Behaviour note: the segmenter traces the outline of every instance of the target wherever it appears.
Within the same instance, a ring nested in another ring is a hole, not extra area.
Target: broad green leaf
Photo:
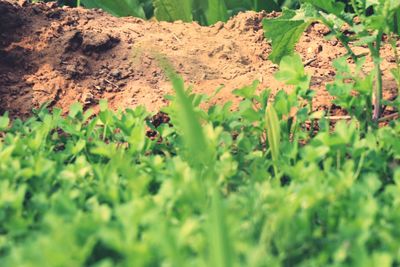
[[[248,100],[243,101],[240,103],[238,112],[242,118],[246,121],[253,123],[253,122],[260,121],[260,114],[254,108],[253,101],[250,99],[246,99]]]
[[[257,88],[260,83],[258,80],[254,80],[256,81],[253,81],[252,85],[245,86],[239,89],[237,89],[233,90],[233,94],[244,98],[249,99],[255,96],[255,91],[256,93]]]
[[[292,6],[294,1],[292,0],[239,0],[225,0],[226,6],[227,4],[228,9],[233,10],[253,10],[260,11],[264,10],[268,12],[281,10],[281,6],[283,5],[288,6]]]
[[[144,123],[137,123],[139,124],[135,125],[128,139],[128,143],[130,144],[133,151],[140,151],[143,149],[145,142],[146,135],[145,132],[145,127]]]
[[[294,53],[294,49],[296,44],[305,30],[310,25],[311,21],[307,21],[303,19],[294,19],[296,13],[292,11],[285,10],[281,17],[270,19],[264,19],[263,22],[264,34],[267,39],[271,40],[272,46],[272,52],[269,56],[270,60],[275,63],[278,64],[284,56],[291,55]]]
[[[139,1],[140,0],[81,0],[85,7],[92,8],[100,8],[109,13],[115,16],[123,17],[124,16],[132,16],[136,17],[145,18],[145,16],[143,8]]]
[[[343,14],[345,6],[345,4],[341,2],[333,0],[306,0],[303,2],[305,2],[309,3],[318,8],[329,14],[333,14],[339,17],[340,16]]]
[[[208,5],[207,9],[205,13],[208,25],[210,25],[214,24],[219,21],[227,21],[228,17],[228,13],[224,0],[208,0]]]
[[[304,66],[301,58],[299,54],[292,55],[283,57],[280,62],[280,66],[279,71],[275,74],[275,78],[280,81],[284,82],[289,85],[294,85],[299,88],[304,89],[308,89],[310,83],[311,77],[305,73]]]
[[[278,3],[280,1],[270,0],[253,0],[253,9],[257,11],[261,11],[264,10],[268,12],[276,11],[280,10],[282,4]]]
[[[155,9],[155,15],[158,20],[163,21],[168,21],[173,22],[171,21],[181,20],[185,22],[190,22],[193,20],[192,13],[192,1],[184,0],[154,0],[153,2]]]
[[[252,9],[253,5],[252,0],[226,0],[224,1],[228,9],[232,10],[237,9]]]

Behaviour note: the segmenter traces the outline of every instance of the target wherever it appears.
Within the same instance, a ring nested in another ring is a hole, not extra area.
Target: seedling
[[[303,0],[302,8],[296,11],[286,10],[285,9],[281,17],[274,19],[265,19],[263,23],[266,37],[272,41],[273,51],[270,56],[271,60],[278,64],[285,55],[293,53],[295,44],[299,39],[303,31],[313,22],[321,22],[327,26],[330,30],[332,35],[336,37],[347,50],[347,56],[357,63],[362,56],[355,53],[350,45],[367,45],[374,64],[374,86],[372,96],[373,109],[372,116],[372,120],[377,122],[381,114],[382,104],[382,76],[380,51],[383,39],[388,37],[394,45],[399,37],[399,26],[400,2],[395,0],[386,1],[386,0],[369,1],[363,0],[351,0],[351,6],[355,13],[350,13],[345,10],[345,4],[334,0]],[[392,72],[397,82],[399,75],[399,61],[395,45],[394,46],[394,53],[398,66]],[[350,34],[345,34],[342,30],[344,26]]]

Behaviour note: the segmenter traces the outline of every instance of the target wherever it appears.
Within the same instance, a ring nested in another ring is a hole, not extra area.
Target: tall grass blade
[[[183,79],[175,72],[169,62],[164,58],[159,58],[160,64],[165,71],[169,79],[171,80],[176,96],[175,100],[178,107],[178,111],[176,115],[180,125],[185,145],[189,154],[190,160],[193,165],[208,165],[212,160],[212,156],[208,147],[204,133],[191,101],[185,91]]]
[[[279,157],[280,142],[281,138],[280,128],[278,116],[273,106],[274,105],[268,105],[265,116],[266,124],[266,129],[268,141],[272,157],[274,164],[274,169],[276,175],[277,173],[277,164]]]
[[[210,216],[209,234],[210,248],[210,261],[209,266],[222,267],[232,267],[234,262],[233,257],[231,242],[230,237],[229,239],[228,225],[225,220],[225,213],[224,209],[219,192],[215,189],[213,193]]]

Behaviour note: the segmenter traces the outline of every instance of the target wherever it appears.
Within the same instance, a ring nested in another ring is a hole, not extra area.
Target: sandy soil
[[[267,59],[271,49],[270,43],[264,39],[261,22],[264,17],[278,15],[272,14],[249,12],[240,14],[226,23],[219,23],[210,27],[202,27],[195,23],[145,21],[137,18],[115,18],[99,10],[86,10],[82,8],[59,8],[54,3],[40,4],[16,4],[9,1],[0,0],[0,112],[9,111],[12,115],[27,116],[33,108],[47,102],[50,107],[60,107],[65,111],[74,102],[79,101],[87,107],[96,107],[99,99],[108,99],[112,108],[116,109],[144,105],[151,111],[156,111],[167,103],[163,95],[170,93],[172,88],[159,66],[155,55],[160,54],[165,55],[184,78],[188,86],[192,85],[195,92],[211,94],[221,85],[225,85],[214,101],[220,103],[231,100],[236,104],[239,100],[230,93],[237,88],[249,84],[256,79],[261,81],[259,89],[271,88],[274,93],[282,89],[290,89],[274,79],[273,75],[277,70],[277,66]],[[296,49],[302,55],[304,62],[312,62],[305,68],[312,76],[312,87],[316,92],[315,109],[326,108],[330,106],[331,99],[325,89],[325,84],[333,79],[335,72],[331,65],[332,61],[346,52],[336,40],[326,40],[327,30],[322,24],[315,24],[305,32]],[[383,49],[384,94],[386,98],[393,96],[397,91],[395,83],[388,72],[394,65],[393,53],[387,44]],[[366,52],[367,48],[356,48],[357,53]],[[370,60],[366,69],[371,68]]]

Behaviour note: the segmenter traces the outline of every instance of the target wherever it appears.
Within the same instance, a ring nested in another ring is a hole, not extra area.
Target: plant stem
[[[399,117],[400,117],[400,114],[398,113],[393,113],[393,114],[383,117],[378,120],[380,122],[391,121],[389,120],[395,119]]]
[[[356,64],[358,58],[356,54],[354,52],[349,45],[347,40],[346,40],[344,35],[340,32],[334,29],[334,27],[324,18],[321,19],[323,23],[324,24],[328,27],[331,32],[333,32],[337,39],[339,40],[346,50],[348,54]]]
[[[357,63],[358,59],[357,55],[354,52],[350,47],[347,41],[345,40],[344,39],[341,33],[336,37],[339,39],[339,40],[343,45],[354,62],[355,63]]]
[[[381,114],[382,89],[382,77],[380,57],[381,39],[382,41],[383,32],[381,31],[380,30],[376,38],[375,47],[373,44],[369,44],[369,48],[372,56],[375,67],[374,69],[375,73],[375,83],[372,96],[373,100],[372,101],[374,107],[373,108],[373,114],[372,118],[375,122],[376,121],[378,120]]]
[[[107,124],[104,125],[103,136],[103,141],[105,141],[107,129]]]
[[[397,51],[396,37],[393,36],[393,33],[390,37],[390,41],[392,48],[394,52],[395,62],[396,60],[396,66],[397,74],[399,79],[396,79],[397,84],[398,88],[398,97],[400,94],[400,57],[398,52]]]

